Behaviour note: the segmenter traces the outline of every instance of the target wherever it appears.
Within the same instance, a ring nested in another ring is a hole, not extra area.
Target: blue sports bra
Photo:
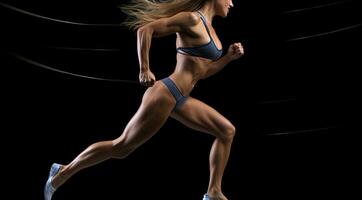
[[[206,18],[204,17],[200,11],[196,11],[200,14],[201,18],[202,21],[206,29],[210,39],[210,42],[206,44],[194,47],[180,47],[176,49],[177,52],[186,55],[190,55],[194,56],[201,57],[213,60],[216,60],[220,58],[223,52],[223,49],[219,50],[216,45],[213,39],[212,38],[206,22]]]

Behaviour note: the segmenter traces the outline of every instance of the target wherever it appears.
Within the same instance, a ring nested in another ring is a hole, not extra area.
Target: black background
[[[234,1],[235,5],[227,19],[215,18],[214,25],[225,49],[233,42],[242,42],[246,53],[242,59],[232,62],[220,73],[198,83],[191,95],[209,104],[233,122],[237,130],[229,163],[225,173],[223,191],[231,200],[269,198],[304,199],[340,196],[344,198],[357,190],[353,183],[358,180],[357,130],[350,128],[358,124],[357,97],[361,90],[358,85],[360,77],[358,70],[361,66],[361,26],[353,26],[362,23],[361,10],[356,1],[300,0],[287,2],[277,1]],[[29,1],[1,0],[0,13],[1,25],[2,113],[4,120],[2,146],[5,174],[13,177],[6,182],[6,190],[17,198],[23,196],[28,199],[42,199],[42,190],[52,162],[68,163],[87,146],[100,140],[108,140],[119,136],[122,130],[139,106],[145,88],[138,84],[102,81],[80,78],[48,70],[26,62],[18,58],[26,58],[54,68],[84,75],[114,79],[138,80],[138,68],[135,33],[119,26],[81,25],[63,23],[32,16],[9,9],[9,5],[46,17],[68,21],[91,24],[119,24],[125,17],[117,7],[123,3],[118,0],[97,2],[81,1]],[[213,140],[211,136],[188,129],[171,118],[153,138],[124,160],[110,160],[78,173],[56,192],[54,199],[200,199],[206,191],[208,183],[208,153]],[[175,35],[153,40],[151,52],[151,67],[158,80],[172,73],[175,62]]]

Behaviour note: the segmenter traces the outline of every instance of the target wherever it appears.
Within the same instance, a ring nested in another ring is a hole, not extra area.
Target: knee
[[[230,124],[224,128],[222,132],[223,132],[222,136],[223,136],[221,139],[226,142],[231,142],[233,139],[235,135],[236,130],[234,125]]]
[[[129,156],[136,148],[130,146],[126,144],[123,141],[119,142],[115,142],[114,140],[113,145],[112,158],[121,159],[123,159]]]
[[[123,159],[129,156],[133,151],[134,150],[127,150],[121,149],[123,150],[117,150],[113,151],[112,158],[121,159]]]

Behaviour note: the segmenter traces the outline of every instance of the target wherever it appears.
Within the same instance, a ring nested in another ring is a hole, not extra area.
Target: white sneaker
[[[51,185],[52,180],[55,175],[60,171],[61,165],[56,163],[54,163],[51,167],[50,171],[49,176],[45,185],[44,192],[44,196],[45,200],[51,200],[52,196],[56,189]]]

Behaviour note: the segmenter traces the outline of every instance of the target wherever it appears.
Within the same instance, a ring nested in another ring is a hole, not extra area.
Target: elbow
[[[200,79],[204,80],[205,79],[209,78],[211,76],[211,72],[210,69],[206,68],[208,69],[204,71]]]
[[[211,61],[206,64],[207,66],[204,68],[207,70],[205,70],[201,79],[205,79],[210,77],[211,76],[215,73],[215,61]]]
[[[145,32],[145,27],[143,26],[137,29],[137,35],[139,35]]]
[[[143,36],[145,32],[145,28],[143,27],[141,27],[137,29],[137,37],[139,38]]]
[[[137,37],[141,38],[145,36],[151,35],[152,37],[153,31],[150,26],[144,25],[146,26],[143,26],[137,29]]]

